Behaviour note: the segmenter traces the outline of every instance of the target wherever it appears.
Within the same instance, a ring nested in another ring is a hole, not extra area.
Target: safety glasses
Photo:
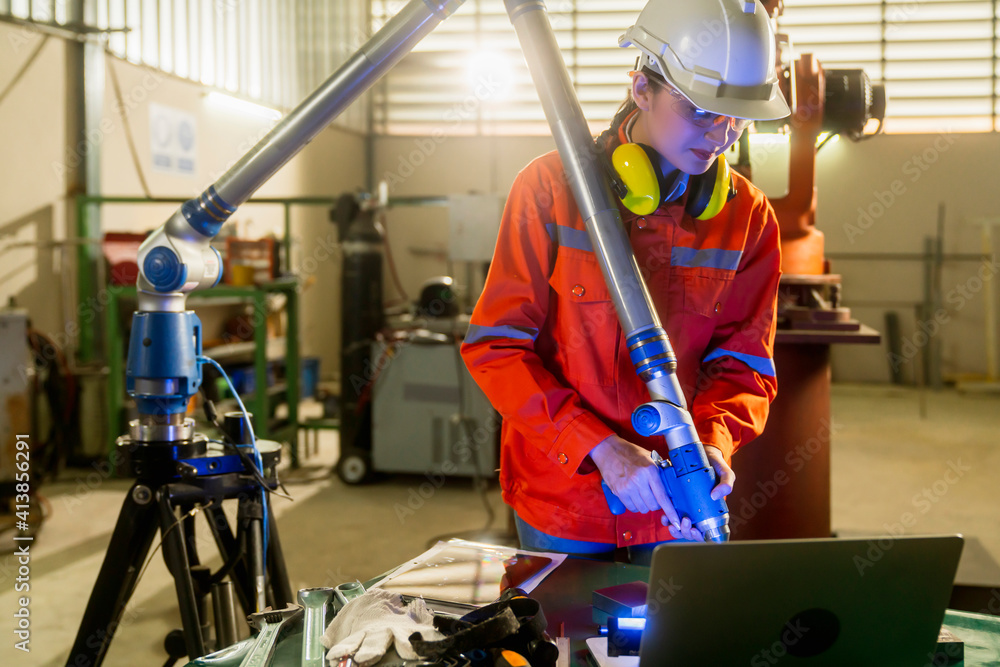
[[[694,105],[672,86],[663,82],[657,81],[656,85],[666,90],[672,97],[672,108],[680,117],[699,128],[708,129],[720,124],[724,123],[737,132],[742,132],[752,121],[748,119],[737,118],[718,114],[701,109]]]

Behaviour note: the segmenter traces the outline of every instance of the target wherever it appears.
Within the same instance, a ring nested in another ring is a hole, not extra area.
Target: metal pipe
[[[123,36],[123,54],[122,52],[123,60],[129,60],[129,22],[128,1],[124,0],[121,4],[122,8],[122,27],[124,31]]]
[[[944,312],[944,302],[942,282],[943,276],[943,263],[944,230],[946,218],[946,210],[944,202],[939,202],[937,235],[934,241],[933,281],[931,287],[932,309],[927,316],[932,318],[937,317],[939,313]],[[931,353],[933,388],[937,391],[943,389],[942,363],[943,353],[943,345],[941,337],[937,335],[930,335],[929,348]]]
[[[592,240],[615,305],[627,334],[660,325],[622,225],[620,214],[601,166],[586,121],[572,85],[542,3],[538,0],[504,0],[507,10],[520,42],[533,81],[537,89],[572,191]]]
[[[282,262],[279,268],[279,274],[291,273],[292,267],[292,259],[291,255],[292,249],[291,214],[291,203],[286,202],[283,204],[284,220],[284,237],[281,244],[283,252]]]
[[[156,49],[157,55],[156,62],[152,65],[164,71],[167,71],[164,65],[163,28],[161,4],[161,0],[155,0],[155,11]]]
[[[212,585],[212,596],[216,635],[216,651],[236,643],[238,635],[233,581],[225,580]]]
[[[464,0],[412,0],[323,84],[286,117],[248,153],[218,180],[214,189],[223,201],[233,207],[239,206],[327,125],[415,46],[418,42],[458,8]]]
[[[541,0],[505,0],[505,6],[518,38],[561,158],[568,182],[594,247],[597,258],[628,342],[633,362],[654,399],[662,399],[686,408],[686,402],[675,373],[676,360],[641,274],[600,160],[599,147],[595,146]]]
[[[997,342],[997,332],[1000,325],[997,320],[996,311],[995,287],[992,280],[983,280],[984,289],[985,309],[984,317],[986,337],[985,341],[986,349],[987,381],[992,383],[1000,380],[1000,363],[998,363]],[[988,261],[994,257],[993,232],[993,224],[983,224],[982,231],[982,244],[983,252]]]
[[[197,81],[201,81],[201,56],[198,46],[202,42],[199,38],[201,27],[201,21],[197,19],[192,13],[192,0],[185,0],[185,17],[187,21],[187,48],[188,74],[189,78]]]
[[[251,591],[254,600],[255,612],[262,612],[266,607],[266,577],[264,561],[263,530],[262,520],[259,515],[262,511],[259,500],[252,500],[247,503],[256,509],[252,512],[257,516],[252,518],[247,529],[247,550],[249,554],[249,561],[248,565]]]
[[[189,199],[185,197],[157,197],[151,198],[136,196],[121,196],[77,195],[75,199],[77,205],[100,204],[168,204],[183,203]],[[315,205],[330,206],[337,203],[338,197],[305,196],[303,197],[262,197],[249,199],[243,204],[308,205]],[[389,197],[388,202],[388,207],[409,206],[436,206],[441,207],[449,205],[449,198],[444,195],[426,195],[424,196],[409,196]],[[987,255],[969,255],[979,259],[986,259]],[[916,255],[915,258],[922,259],[924,255]]]
[[[144,312],[183,312],[187,293],[214,286],[221,276],[221,256],[209,243],[237,208],[347,107],[393,66],[425,36],[460,6],[464,0],[412,0],[323,84],[289,114],[215,183],[196,198],[186,201],[167,222],[147,238],[139,249],[138,310]]]
[[[235,3],[234,9],[236,29],[236,71],[237,89],[245,94],[249,87],[249,64],[248,31],[249,22],[248,11],[245,11],[245,3]]]
[[[213,83],[215,87],[221,90],[226,89],[225,74],[226,76],[225,59],[227,51],[226,46],[226,41],[228,38],[228,32],[226,28],[226,19],[229,11],[225,6],[217,5],[217,11],[212,13],[212,21],[214,36],[215,55],[213,64],[214,68]]]

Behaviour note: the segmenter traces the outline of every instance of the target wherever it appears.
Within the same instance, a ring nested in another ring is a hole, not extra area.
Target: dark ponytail
[[[615,113],[612,119],[610,127],[610,131],[617,133],[620,127],[627,117],[638,108],[636,103],[629,90],[626,98]]]
[[[617,135],[619,129],[627,117],[638,108],[636,103],[632,96],[630,88],[625,99],[615,113],[611,121],[609,129],[604,131],[600,136],[599,140],[606,141],[607,135]],[[663,79],[659,73],[647,67],[643,67],[641,71],[658,91],[664,84]]]

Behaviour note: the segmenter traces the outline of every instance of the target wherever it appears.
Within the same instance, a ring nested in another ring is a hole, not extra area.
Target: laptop
[[[961,535],[846,539],[772,540],[715,544],[671,544],[659,546],[653,554],[648,591],[646,622],[638,658],[606,658],[606,638],[587,641],[599,664],[648,667],[700,665],[747,665],[751,667],[868,665],[918,667],[930,663],[949,599],[963,543]]]

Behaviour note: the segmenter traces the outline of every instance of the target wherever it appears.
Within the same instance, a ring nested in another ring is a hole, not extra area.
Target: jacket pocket
[[[617,316],[599,266],[593,254],[574,249],[560,248],[549,281],[552,292],[549,315],[554,346],[556,370],[566,378],[593,384],[610,385],[615,384],[617,344],[620,337]]]
[[[680,267],[672,267],[670,274],[671,281],[683,288],[683,310],[688,313],[692,313],[709,318],[716,318],[725,306],[725,301],[731,293],[735,271],[719,269]]]

